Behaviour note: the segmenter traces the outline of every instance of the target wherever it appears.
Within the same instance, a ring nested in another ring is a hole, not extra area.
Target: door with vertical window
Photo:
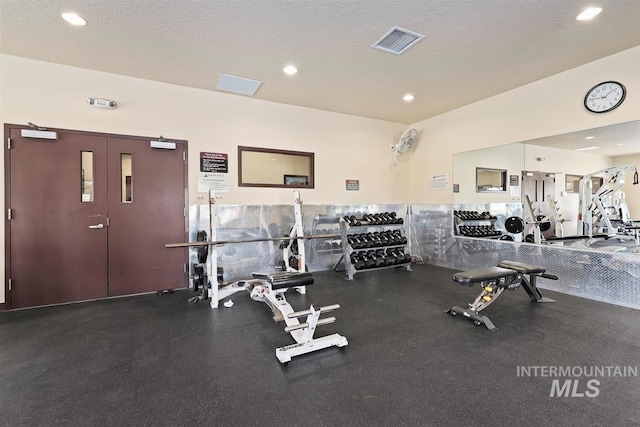
[[[544,217],[552,214],[553,212],[550,207],[547,200],[548,196],[555,197],[555,173],[535,171],[523,171],[522,178],[522,195],[523,203],[527,203],[527,196],[532,205],[536,217]],[[553,226],[541,234],[546,238],[552,237],[556,234]],[[532,225],[526,225],[525,234],[529,233]],[[525,217],[528,211],[529,210],[525,209]]]
[[[186,286],[185,252],[164,249],[164,243],[186,240],[185,211],[186,163],[183,159],[186,143],[178,142],[175,150],[158,150],[151,148],[148,139],[59,130],[56,139],[29,138],[22,135],[23,127],[6,125],[5,132],[10,138],[11,149],[5,148],[6,205],[8,209],[6,262],[8,279],[7,300],[9,309],[63,303],[182,287]]]
[[[139,140],[123,137],[108,137],[108,186],[109,238],[108,253],[109,295],[114,296],[176,288],[175,283],[181,283],[185,286],[185,251],[166,249],[164,245],[170,242],[185,241],[185,165],[181,144],[175,149],[150,148],[149,140]]]

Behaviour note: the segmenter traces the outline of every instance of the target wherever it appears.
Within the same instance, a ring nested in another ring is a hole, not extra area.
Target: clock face
[[[602,113],[610,111],[618,107],[624,101],[626,94],[626,89],[621,83],[610,81],[598,84],[588,91],[584,99],[584,106],[590,111],[596,113]]]

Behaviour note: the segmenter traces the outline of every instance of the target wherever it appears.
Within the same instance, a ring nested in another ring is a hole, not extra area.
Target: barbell
[[[279,241],[284,241],[300,239],[308,240],[315,239],[338,239],[342,237],[338,234],[326,234],[324,235],[312,235],[306,236],[284,237],[262,238],[247,239],[233,240],[211,241],[184,242],[182,243],[171,243],[165,244],[165,248],[178,248],[193,247],[216,246],[220,246],[228,244],[234,244],[258,242]]]
[[[545,221],[541,221],[546,217],[542,215],[537,215],[535,221],[526,221],[526,222],[519,217],[513,216],[506,219],[505,224],[505,228],[509,233],[516,234],[521,233],[524,229],[526,224],[538,224],[540,228],[540,231],[545,232],[551,228],[551,223],[564,223],[570,220],[549,218]]]

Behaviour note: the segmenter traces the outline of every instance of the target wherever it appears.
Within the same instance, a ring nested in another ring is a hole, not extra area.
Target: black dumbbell
[[[390,248],[386,250],[386,255],[385,260],[386,260],[388,256],[390,264],[388,265],[397,264],[398,262],[397,257],[397,253],[395,248]]]
[[[371,268],[375,267],[375,261],[369,257],[364,253],[361,253],[359,256],[360,259],[364,262],[365,266],[364,268]]]
[[[374,261],[374,267],[379,267],[384,266],[384,258],[380,257],[375,253],[377,252],[372,250],[367,252],[366,256]]]
[[[387,245],[396,245],[398,240],[396,235],[390,231],[385,231],[384,234],[387,240]]]
[[[390,245],[388,236],[383,232],[374,232],[374,234],[380,241],[380,246],[386,246]]]
[[[412,260],[411,259],[410,255],[406,254],[402,249],[399,249],[396,251],[399,262],[400,263],[408,263]]]
[[[395,258],[394,256],[387,253],[382,249],[377,250],[378,257],[379,256],[384,260],[384,264],[385,266],[389,266],[395,264]]]
[[[360,270],[365,268],[365,262],[357,255],[358,254],[352,253],[350,257],[351,262],[354,266],[356,270]]]
[[[400,244],[404,245],[408,243],[408,241],[407,237],[403,235],[398,231],[400,234]]]
[[[369,247],[371,243],[368,239],[366,234],[365,233],[361,233],[357,235],[357,239],[359,240],[360,244],[358,249],[367,248]]]

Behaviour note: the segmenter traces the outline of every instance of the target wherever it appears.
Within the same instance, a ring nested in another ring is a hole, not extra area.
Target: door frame
[[[9,281],[12,277],[11,264],[11,226],[8,214],[10,208],[11,196],[11,150],[9,149],[10,133],[10,129],[30,129],[30,126],[10,123],[4,123],[4,134],[6,143],[4,144],[4,206],[5,210],[4,215],[4,220],[5,226],[4,233],[5,241],[4,245],[5,249],[4,287],[5,293],[5,302],[0,304],[0,311],[12,308],[11,291],[9,288]],[[188,164],[188,140],[172,139],[167,139],[168,142],[174,142],[179,146],[184,147],[184,163],[183,182],[185,191],[183,196],[184,202],[184,224],[185,242],[188,238],[189,222],[189,217]],[[89,136],[112,137],[116,137],[125,138],[133,140],[146,141],[156,140],[160,137],[151,137],[110,133],[58,128],[46,128],[46,130],[63,133],[69,133]],[[184,285],[187,286],[188,279],[185,275],[185,280]],[[188,265],[188,256],[185,256],[185,261]]]

